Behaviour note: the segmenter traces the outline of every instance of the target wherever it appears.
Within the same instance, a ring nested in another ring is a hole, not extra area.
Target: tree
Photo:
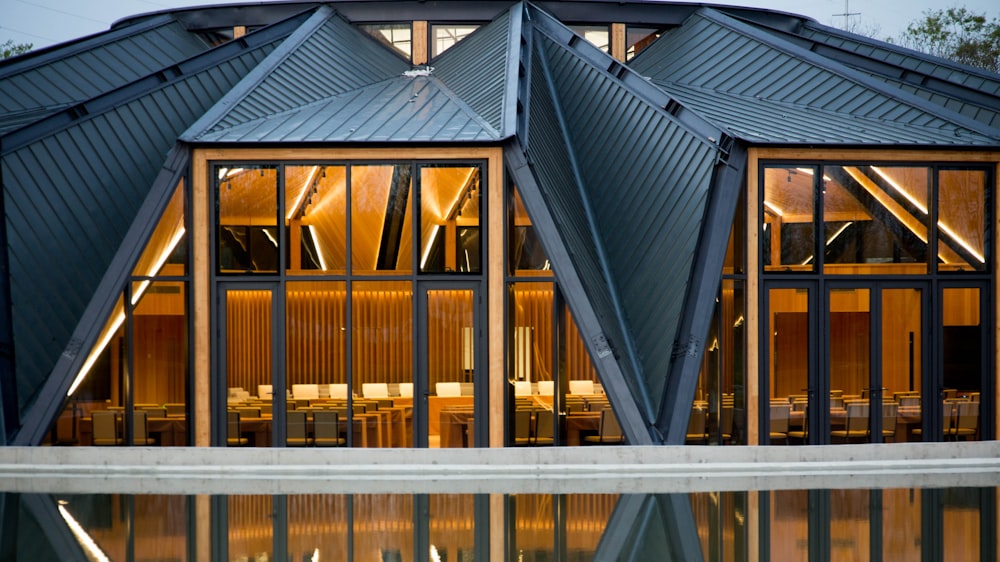
[[[19,55],[29,51],[33,48],[33,44],[28,43],[20,44],[15,44],[12,39],[9,39],[0,45],[0,60],[5,59]]]
[[[900,37],[900,42],[903,46],[968,65],[1000,73],[1000,19],[988,20],[985,15],[973,13],[965,8],[954,7],[943,10],[930,10],[924,13],[924,18],[911,23]]]

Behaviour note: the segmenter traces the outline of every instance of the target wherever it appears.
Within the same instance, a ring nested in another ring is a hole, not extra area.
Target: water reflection
[[[333,494],[208,496],[91,494],[0,494],[0,560],[173,561],[200,560],[265,561],[431,561],[514,560],[524,562],[686,560],[994,560],[996,555],[995,488],[949,488],[945,489],[795,490],[656,494],[434,494]]]

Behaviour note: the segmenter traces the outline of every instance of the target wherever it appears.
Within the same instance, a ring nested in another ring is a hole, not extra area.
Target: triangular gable
[[[703,8],[693,15],[680,27],[666,34],[629,63],[637,71],[666,88],[678,85],[758,99],[758,106],[768,104],[790,104],[806,109],[813,109],[841,115],[844,120],[859,118],[881,121],[896,131],[890,139],[878,139],[859,133],[853,144],[919,144],[926,143],[925,131],[933,130],[963,145],[996,145],[995,130],[974,120],[935,105],[798,46],[777,36],[708,8]],[[778,122],[767,129],[758,131],[759,137],[781,142],[785,124]],[[817,127],[815,142],[837,142],[823,138],[823,127]],[[746,123],[733,122],[733,129],[745,128]]]
[[[743,165],[737,165],[738,174],[723,173],[725,152],[718,144],[725,136],[716,128],[713,137],[704,136],[687,127],[664,108],[675,104],[653,105],[646,95],[628,86],[630,71],[577,37],[555,19],[531,9],[530,59],[522,63],[528,70],[529,96],[521,96],[529,116],[517,135],[523,144],[508,150],[517,183],[554,270],[630,443],[683,439],[708,323],[695,320],[699,307],[711,310]],[[733,196],[716,200],[723,187]]]
[[[182,140],[200,140],[203,135],[214,134],[241,124],[298,108],[401,75],[410,68],[410,64],[397,53],[352,25],[330,7],[321,6],[312,17],[279,49],[261,64],[188,131],[182,136]]]
[[[95,111],[81,115],[59,114],[2,139],[3,184],[11,300],[19,304],[10,311],[15,348],[19,406],[24,427],[44,432],[72,379],[65,362],[75,360],[82,347],[94,344],[90,336],[95,318],[89,315],[116,253],[137,239],[128,234],[176,137],[304,21],[302,15],[257,31],[239,42],[229,42],[185,62],[179,70],[191,70],[165,83],[160,76],[144,79],[85,104]],[[173,111],[160,112],[157,104],[169,104]],[[115,280],[119,295],[124,277]]]
[[[495,20],[475,32],[443,53],[433,62],[434,74],[505,138],[514,134],[516,125],[516,97],[519,41],[517,34],[521,29],[522,6],[518,4],[501,13]]]
[[[217,130],[200,136],[198,141],[235,143],[244,142],[470,142],[498,140],[499,136],[494,129],[431,75],[400,76],[284,112],[257,119],[229,128]]]

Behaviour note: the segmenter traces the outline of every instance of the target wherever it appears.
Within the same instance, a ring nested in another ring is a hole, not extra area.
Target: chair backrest
[[[787,433],[789,426],[789,422],[791,407],[791,403],[770,403],[770,431],[773,432]]]
[[[519,409],[515,411],[515,426],[514,431],[515,435],[515,439],[520,439],[525,440],[529,439],[531,431],[531,411],[527,409]]]
[[[272,385],[264,385],[262,384],[257,386],[258,392],[258,397],[263,400],[268,400],[272,398]]]
[[[569,394],[594,394],[594,382],[591,380],[569,380]]]
[[[535,413],[536,416],[535,439],[552,439],[554,435],[554,413],[550,410],[539,409]]]
[[[887,402],[882,404],[882,417],[883,431],[893,432],[896,430],[898,410],[898,404],[894,402]]]
[[[261,417],[261,407],[240,407],[235,410],[240,413],[241,418],[257,418]]]
[[[720,416],[720,428],[723,434],[730,435],[733,433],[734,410],[733,404],[723,403]]]
[[[546,396],[552,396],[554,393],[554,381],[548,380],[550,381],[538,381],[538,389],[539,395]]]
[[[389,395],[387,383],[362,383],[362,396],[366,398],[387,398]]]
[[[335,410],[318,410],[313,412],[314,420],[314,434],[317,439],[330,438],[334,439],[339,437],[339,413]]]
[[[532,387],[530,382],[526,381],[515,381],[515,396],[532,396]]]
[[[461,396],[461,384],[458,382],[438,382],[435,386],[436,394],[440,397],[454,397]]]
[[[853,431],[857,432],[866,431],[869,426],[869,402],[849,402],[846,404],[847,414],[847,422],[846,427],[848,431]]]
[[[620,442],[623,438],[621,427],[616,417],[610,408],[606,408],[601,410],[600,426],[599,427],[600,437],[602,442]]]
[[[317,384],[292,384],[292,394],[295,399],[314,399],[319,398],[319,389]]]
[[[920,396],[916,395],[908,395],[904,396],[899,396],[899,406],[909,408],[920,407]]]
[[[147,418],[148,412],[144,410],[135,410],[133,413],[133,428],[134,444],[146,444],[147,436]]]
[[[227,411],[227,437],[231,439],[240,437],[240,415],[238,411]]]
[[[347,399],[347,384],[343,383],[337,383],[333,384],[328,384],[328,392],[329,398],[334,399]]]
[[[687,431],[688,434],[692,434],[703,435],[705,432],[706,424],[707,410],[702,408],[692,407],[689,420]]]
[[[101,410],[92,412],[93,436],[95,444],[112,444],[116,443],[118,438],[117,423],[117,417],[115,412],[104,410]]]
[[[287,439],[304,439],[306,436],[306,427],[307,415],[306,411],[300,410],[286,412],[287,424]]]
[[[413,383],[399,383],[399,396],[404,397],[413,398]]]
[[[958,403],[958,416],[957,427],[960,429],[978,429],[979,407],[979,402]]]

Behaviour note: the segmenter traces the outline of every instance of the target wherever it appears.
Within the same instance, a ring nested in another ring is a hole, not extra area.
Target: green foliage
[[[0,59],[5,59],[22,54],[29,51],[33,48],[33,44],[28,43],[20,44],[16,44],[10,39],[0,45]]]
[[[965,8],[954,7],[943,10],[931,10],[924,13],[924,18],[911,23],[901,37],[901,44],[910,48],[965,64],[1000,73],[1000,19],[987,20],[985,15],[973,13]]]

